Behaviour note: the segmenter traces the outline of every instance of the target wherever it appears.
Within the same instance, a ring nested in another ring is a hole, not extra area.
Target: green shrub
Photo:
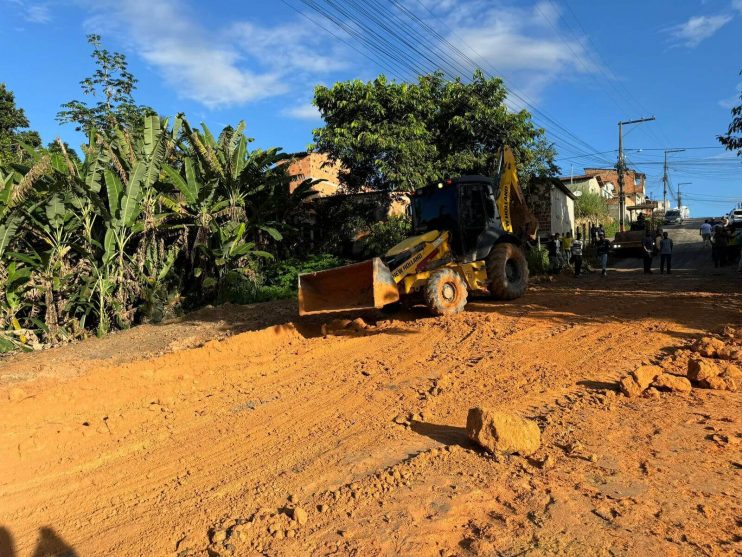
[[[265,270],[265,284],[278,288],[277,292],[296,292],[299,274],[319,271],[343,265],[345,261],[335,255],[327,254],[310,255],[306,260],[302,260],[295,258],[287,259],[277,263]]]
[[[411,224],[408,218],[404,216],[392,216],[386,221],[374,223],[371,227],[370,233],[364,240],[364,244],[363,253],[364,257],[376,257],[384,254],[391,248],[409,236],[411,229]]]
[[[619,230],[619,224],[616,220],[612,220],[604,223],[604,228],[607,238],[613,238]]]
[[[242,304],[249,304],[255,302],[262,283],[262,277],[256,273],[250,273],[249,276],[242,272],[234,270],[226,273],[217,288],[216,304],[227,303]]]
[[[534,248],[536,247],[526,250],[526,257],[529,269],[529,273],[532,275],[546,274],[549,269],[549,258],[547,250],[543,248]]]

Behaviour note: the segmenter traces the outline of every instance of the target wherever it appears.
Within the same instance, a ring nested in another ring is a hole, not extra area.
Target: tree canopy
[[[23,109],[16,106],[14,93],[8,89],[4,83],[0,83],[0,164],[7,163],[17,159],[23,143],[33,147],[41,146],[41,138],[36,131],[23,129],[29,127],[29,122]]]
[[[77,131],[83,131],[87,134],[94,129],[101,131],[114,129],[118,127],[133,130],[141,126],[145,116],[154,115],[154,110],[149,107],[136,104],[133,95],[138,81],[128,69],[128,63],[124,54],[119,52],[111,52],[103,47],[100,35],[91,34],[86,38],[93,49],[91,56],[97,68],[92,75],[83,79],[80,83],[84,95],[100,99],[96,104],[88,105],[85,101],[73,100],[62,105],[62,109],[57,115],[57,121],[61,123],[74,123]]]
[[[382,75],[369,83],[358,80],[336,83],[331,87],[317,86],[314,101],[325,121],[325,126],[314,131],[314,148],[341,162],[345,169],[341,177],[347,187],[355,190],[367,186],[378,189],[399,190],[413,190],[440,178],[463,174],[493,175],[497,169],[499,148],[506,143],[515,151],[521,178],[527,179],[534,175],[554,175],[558,170],[554,163],[555,149],[545,140],[543,130],[534,125],[527,110],[511,111],[506,104],[507,92],[500,78],[487,78],[479,70],[467,84],[460,79],[449,81],[440,73],[421,76],[417,83],[390,82]]]
[[[740,95],[740,104],[739,104],[731,109],[732,116],[732,120],[725,135],[718,136],[718,140],[724,145],[726,149],[732,151],[736,150],[738,156],[742,156],[742,92]]]

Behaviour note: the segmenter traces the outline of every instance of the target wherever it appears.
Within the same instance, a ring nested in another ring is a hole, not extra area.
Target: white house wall
[[[564,234],[570,231],[574,232],[574,225],[575,221],[574,212],[574,200],[569,197],[557,188],[553,188],[550,193],[551,209],[551,233],[557,233]]]

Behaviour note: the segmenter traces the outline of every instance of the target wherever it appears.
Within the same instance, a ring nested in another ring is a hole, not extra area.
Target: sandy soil
[[[138,328],[106,338],[0,361],[0,554],[105,556],[174,555],[438,555],[733,555],[740,551],[741,393],[695,389],[688,395],[668,393],[629,399],[616,391],[616,381],[642,363],[666,362],[698,336],[730,324],[742,325],[742,291],[740,278],[728,268],[715,274],[682,271],[670,277],[626,271],[576,280],[568,276],[532,288],[525,298],[509,304],[478,300],[455,318],[430,318],[422,309],[394,316],[366,315],[370,328],[323,335],[327,319],[297,320],[293,302],[207,309],[175,323]],[[538,420],[544,447],[532,458],[489,456],[467,442],[464,427],[471,406],[499,407]]]

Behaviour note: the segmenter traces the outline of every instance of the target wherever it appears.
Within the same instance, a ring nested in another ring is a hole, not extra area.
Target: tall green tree
[[[352,81],[337,83],[331,87],[317,86],[314,101],[325,121],[325,126],[314,131],[314,148],[341,162],[345,169],[341,177],[346,186],[353,189],[369,186],[378,189],[413,190],[437,179],[457,174],[475,174],[494,175],[498,165],[498,150],[506,143],[514,149],[521,177],[526,180],[535,175],[554,175],[558,170],[554,163],[555,149],[544,139],[544,131],[534,125],[527,111],[510,111],[505,104],[507,91],[499,78],[487,78],[478,70],[469,83],[459,79],[448,81],[440,72],[420,77],[417,84],[390,82],[383,75],[370,82]]]
[[[80,83],[84,95],[100,99],[92,105],[82,100],[72,100],[62,105],[62,110],[57,113],[57,122],[75,124],[75,130],[87,133],[94,129],[104,131],[119,128],[134,130],[140,126],[146,116],[155,114],[152,108],[142,105],[137,105],[133,96],[138,81],[128,69],[128,63],[124,54],[119,52],[112,52],[102,46],[101,35],[91,34],[86,37],[93,50],[91,56],[97,68],[92,75],[83,79]]]
[[[8,89],[4,83],[0,83],[0,165],[16,161],[23,158],[23,143],[32,147],[37,147],[41,145],[41,138],[36,131],[23,129],[29,127],[29,122],[23,109],[16,106],[14,93]]]
[[[718,139],[726,149],[732,151],[736,150],[738,156],[742,156],[742,91],[740,94],[740,104],[739,104],[731,109],[732,116],[732,120],[729,126],[726,134],[718,136]]]

